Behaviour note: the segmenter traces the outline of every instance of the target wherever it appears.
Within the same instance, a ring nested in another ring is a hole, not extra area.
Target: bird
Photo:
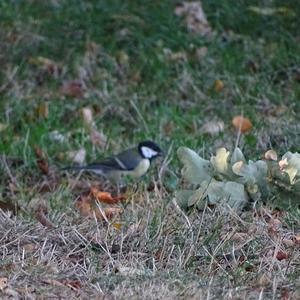
[[[116,155],[107,158],[103,160],[96,163],[92,163],[84,166],[71,166],[63,168],[62,170],[67,170],[88,171],[102,176],[106,178],[112,182],[117,184],[119,190],[118,184],[122,181],[122,177],[127,176],[134,178],[138,178],[143,176],[148,170],[150,166],[152,161],[159,156],[163,156],[163,151],[155,142],[148,140],[139,143],[136,147],[128,149]]]

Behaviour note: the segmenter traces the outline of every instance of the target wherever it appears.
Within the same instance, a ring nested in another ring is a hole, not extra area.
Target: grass
[[[154,139],[166,150],[172,145],[170,170],[179,175],[179,165],[174,153],[180,145],[188,146],[208,157],[221,145],[233,150],[236,134],[231,126],[231,118],[241,113],[250,118],[254,126],[253,130],[242,138],[240,144],[247,157],[255,160],[271,147],[281,154],[287,151],[299,151],[300,129],[298,122],[300,89],[299,78],[299,7],[291,0],[283,4],[296,14],[266,16],[258,15],[246,9],[251,5],[262,5],[260,1],[203,1],[204,10],[215,33],[211,38],[200,37],[187,31],[183,21],[174,15],[175,2],[171,1],[52,1],[5,1],[0,2],[0,98],[0,124],[8,125],[6,129],[0,130],[0,154],[6,157],[7,165],[1,164],[0,201],[18,203],[23,212],[14,217],[1,212],[1,277],[8,278],[8,288],[2,290],[2,297],[75,298],[101,297],[110,299],[119,298],[205,298],[209,299],[232,298],[299,298],[299,246],[292,238],[300,234],[299,208],[277,214],[269,205],[247,210],[240,215],[225,212],[223,208],[206,207],[201,211],[192,211],[187,215],[172,203],[175,176],[168,179],[162,188],[157,177],[158,166],[153,167],[147,178],[140,183],[130,197],[123,215],[108,224],[82,218],[74,208],[73,203],[83,189],[78,186],[71,188],[70,178],[61,175],[56,168],[73,163],[64,156],[67,151],[85,148],[88,162],[135,144],[144,139]],[[84,126],[80,112],[83,107],[92,107],[96,129],[103,132],[107,139],[99,146],[91,142],[89,130]],[[30,203],[34,197],[43,199],[48,207],[49,217],[56,227],[52,229],[42,226],[30,212]],[[64,82],[76,79],[83,81],[84,96],[76,98],[63,96],[60,89]],[[212,119],[225,121],[225,131],[213,137],[201,133],[202,124]],[[51,175],[43,176],[36,164],[35,145],[42,149],[50,165]],[[38,57],[48,58],[56,63],[59,69],[54,75],[38,62]],[[61,143],[53,140],[49,134],[54,131],[64,134],[65,140]],[[215,79],[223,80],[225,87],[220,93],[214,90]],[[196,49],[206,46],[208,54],[197,59]],[[172,59],[167,55],[182,52],[186,59]],[[278,251],[288,252],[288,259],[277,260]],[[45,102],[49,107],[49,114],[39,113]],[[282,6],[281,1],[271,1],[269,6]],[[86,186],[89,181],[82,179],[82,184]]]

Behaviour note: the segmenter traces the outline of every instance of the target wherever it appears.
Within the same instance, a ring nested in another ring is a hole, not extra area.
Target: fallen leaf
[[[285,159],[279,161],[278,163],[279,167],[279,168],[282,172],[288,165],[288,163],[287,158],[283,158]]]
[[[92,127],[94,122],[93,117],[92,109],[88,107],[84,107],[86,108],[82,108],[81,111],[83,121],[84,125],[88,127]]]
[[[76,151],[68,151],[66,154],[67,159],[68,159],[77,164],[83,164],[85,162],[86,156],[86,150],[83,148],[80,149]]]
[[[58,131],[56,130],[52,131],[51,131],[48,136],[50,137],[48,138],[52,141],[62,143],[66,141],[66,139],[65,135],[64,135]]]
[[[62,95],[75,98],[81,98],[84,96],[83,83],[79,80],[72,80],[70,81],[64,82],[60,90]]]
[[[118,52],[116,56],[117,62],[121,65],[127,65],[129,62],[129,58],[128,54],[124,51],[122,51],[122,50]]]
[[[140,276],[144,274],[144,271],[140,269],[130,267],[126,267],[120,266],[116,269],[116,273],[120,273],[120,275],[127,276]]]
[[[288,259],[289,256],[288,253],[285,252],[281,250],[279,250],[276,255],[277,260],[281,261],[282,260]]]
[[[112,226],[117,230],[121,230],[122,226],[122,223],[113,223]]]
[[[42,119],[47,119],[49,115],[49,103],[45,101],[45,102],[40,103],[37,108],[37,113],[39,118]]]
[[[294,247],[295,245],[295,241],[293,239],[283,238],[282,241],[283,244],[289,247]]]
[[[108,142],[107,136],[102,132],[95,129],[91,129],[90,134],[90,139],[93,145],[98,146],[102,148],[104,148],[107,144],[107,140]]]
[[[53,223],[48,219],[48,207],[47,202],[43,199],[39,197],[38,197],[31,199],[31,201],[29,203],[29,208],[33,213],[38,221],[44,226],[50,229],[54,228],[55,227]]]
[[[259,286],[268,286],[271,282],[270,278],[266,274],[262,274],[262,275],[258,277],[258,282],[257,282]]]
[[[296,181],[299,177],[300,173],[300,154],[296,152],[294,153],[288,152],[283,155],[282,159],[279,163],[279,165],[282,171],[288,174],[290,181],[291,184],[294,185]]]
[[[77,290],[81,288],[82,286],[81,287],[81,282],[78,280],[63,279],[62,281],[61,279],[62,284],[63,284],[68,287],[69,287],[74,290]]]
[[[36,244],[32,243],[27,243],[23,245],[22,248],[27,252],[32,252],[38,249],[38,246]]]
[[[45,154],[44,153],[41,148],[40,148],[36,146],[34,148],[35,154],[37,158],[36,162],[39,168],[43,174],[48,175],[49,173],[49,166],[48,161]]]
[[[248,118],[241,116],[236,116],[232,119],[232,123],[235,128],[235,129],[239,131],[239,130],[243,133],[249,132],[251,130],[253,126],[251,122]]]
[[[216,135],[224,131],[224,122],[222,121],[208,121],[201,127],[200,131],[204,134]]]
[[[184,2],[176,6],[175,10],[175,14],[178,16],[183,17],[187,27],[190,31],[200,35],[205,36],[211,34],[212,30],[208,22],[205,14],[203,10],[202,5],[200,1],[195,1],[191,2]]]
[[[94,218],[95,217],[99,220],[101,220],[110,219],[116,215],[118,215],[123,211],[121,208],[117,207],[107,207],[101,208],[97,205],[95,200],[92,194],[90,193],[84,193],[76,200],[75,204],[75,208],[77,208],[82,216],[90,218]]]
[[[0,201],[0,209],[4,211],[8,211],[12,212],[15,216],[17,214],[20,209],[19,205],[16,203],[8,202],[4,201]],[[12,201],[11,199],[10,201]]]
[[[123,209],[116,207],[107,207],[103,208],[104,213],[107,219],[111,219],[115,216],[121,214],[123,211]]]
[[[5,277],[0,277],[0,290],[3,291],[8,285],[8,279]]]
[[[187,61],[187,53],[183,51],[178,51],[180,52],[174,52],[176,53],[171,52],[169,56],[169,59],[172,61]]]
[[[265,152],[264,157],[266,160],[270,160],[277,161],[278,157],[276,152],[273,150],[267,150],[269,151]]]
[[[223,81],[218,79],[216,81],[215,79],[214,86],[214,90],[218,93],[219,93],[224,89],[225,85]]]
[[[61,70],[61,68],[57,63],[52,60],[51,59],[40,56],[37,57],[33,57],[29,58],[29,63],[35,65],[40,66],[45,70],[51,75],[53,75],[57,78]]]
[[[122,195],[117,196],[113,197],[110,192],[99,191],[96,187],[92,187],[91,190],[91,192],[96,199],[101,202],[103,202],[109,204],[115,204],[125,199],[126,198]]]

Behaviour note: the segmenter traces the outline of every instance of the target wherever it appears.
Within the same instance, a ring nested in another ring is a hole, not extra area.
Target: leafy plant
[[[300,154],[288,152],[282,156],[282,160],[278,161],[276,151],[270,150],[265,153],[265,159],[254,161],[250,160],[247,162],[242,152],[239,148],[235,149],[232,154],[224,148],[219,148],[209,161],[204,159],[192,150],[186,147],[180,147],[177,152],[178,158],[182,162],[183,166],[181,173],[184,180],[187,184],[187,189],[176,191],[176,198],[178,202],[184,209],[194,205],[201,206],[205,199],[211,204],[227,204],[232,208],[238,210],[242,209],[245,205],[251,201],[266,201],[270,200],[276,205],[284,206],[291,205],[299,205],[300,187]]]

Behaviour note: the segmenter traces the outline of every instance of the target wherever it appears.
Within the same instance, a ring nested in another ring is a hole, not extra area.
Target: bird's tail
[[[103,172],[102,168],[98,166],[97,168],[93,165],[87,165],[83,166],[68,166],[60,169],[60,171],[89,171],[98,174],[103,174]]]

